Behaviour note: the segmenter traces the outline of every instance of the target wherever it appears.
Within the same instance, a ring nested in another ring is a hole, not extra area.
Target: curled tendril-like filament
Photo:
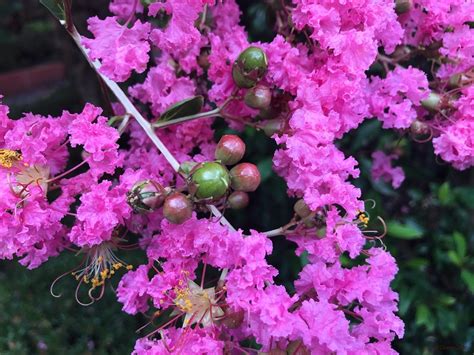
[[[365,238],[369,240],[381,239],[385,237],[387,233],[387,226],[384,220],[379,216],[377,216],[377,221],[378,219],[381,223],[383,228],[383,231],[381,235],[373,236],[366,236],[365,234]],[[381,233],[377,230],[366,230],[362,233]]]
[[[91,298],[91,302],[87,303],[83,303],[79,298],[79,294],[80,288],[83,282],[83,279],[81,278],[75,290],[75,298],[76,302],[82,306],[89,306],[93,304],[95,302],[94,299]]]
[[[372,203],[372,206],[367,208],[372,209],[374,209],[376,206],[376,201],[373,199],[367,199],[365,200],[364,201],[364,205],[367,201],[368,202]]]
[[[58,294],[54,293],[54,287],[61,279],[70,274],[79,268],[84,264],[85,260],[85,258],[84,258],[80,265],[62,274],[55,279],[50,286],[50,293],[53,297],[58,298],[62,296],[62,293]]]

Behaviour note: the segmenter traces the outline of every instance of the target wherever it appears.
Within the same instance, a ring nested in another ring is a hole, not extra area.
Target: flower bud
[[[260,183],[261,179],[260,173],[256,165],[249,163],[240,163],[230,170],[231,186],[236,191],[250,192],[255,191],[258,187]]]
[[[252,108],[259,109],[267,109],[270,105],[272,97],[272,93],[269,87],[264,85],[256,85],[255,87],[251,88],[246,92],[244,100],[247,105]]]
[[[411,0],[396,0],[395,3],[395,12],[399,15],[408,12],[413,6],[413,1]]]
[[[302,342],[301,340],[294,340],[296,341],[291,341],[288,345],[286,349],[288,355],[310,355],[309,351]]]
[[[244,142],[238,136],[234,135],[224,135],[220,140],[217,145],[215,153],[215,158],[221,162],[226,165],[231,165],[235,164],[241,160],[245,153],[246,146]]]
[[[169,195],[164,201],[163,212],[164,217],[169,221],[174,224],[181,224],[190,218],[191,218],[193,209],[191,201],[183,194],[178,192],[174,192]]]
[[[438,94],[434,92],[430,92],[428,97],[426,99],[422,100],[421,101],[421,105],[426,109],[430,111],[438,111],[441,103],[441,96]]]
[[[430,131],[429,127],[428,126],[425,122],[417,120],[416,120],[414,121],[413,121],[410,127],[410,130],[412,134],[417,135],[424,135],[429,133]]]
[[[241,53],[233,65],[232,72],[233,78],[236,85],[242,88],[249,88],[255,85],[258,81],[262,79],[266,72],[268,65],[266,56],[263,50],[257,47],[249,47]]]
[[[223,196],[227,191],[230,185],[230,179],[228,170],[220,163],[212,162],[206,162],[201,165],[193,172],[191,177],[193,186],[192,187],[192,192],[200,199],[217,199]]]
[[[155,210],[160,207],[163,203],[166,196],[166,192],[162,185],[152,180],[144,180],[136,183],[132,188],[127,194],[127,200],[128,204],[132,207],[135,212],[142,213],[150,212]]]
[[[300,199],[295,203],[294,208],[293,207],[295,213],[301,218],[305,218],[309,216],[312,212],[303,199]]]
[[[231,329],[235,329],[239,327],[243,322],[244,318],[244,312],[245,311],[241,310],[240,311],[234,312],[229,313],[225,315],[222,322],[227,328]]]
[[[279,119],[272,119],[274,120],[269,120],[264,123],[263,129],[264,133],[269,137],[273,136],[274,134],[279,132],[282,130],[283,126],[283,120]]]
[[[228,204],[229,208],[237,210],[242,209],[248,206],[249,202],[249,197],[247,193],[242,191],[234,191],[228,198]]]

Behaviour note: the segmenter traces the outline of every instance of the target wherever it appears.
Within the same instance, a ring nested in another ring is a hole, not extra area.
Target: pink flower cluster
[[[33,269],[65,249],[74,249],[85,255],[84,263],[74,273],[80,284],[90,284],[89,297],[121,268],[129,270],[118,283],[117,296],[128,314],[144,313],[160,324],[136,342],[134,354],[213,353],[243,351],[242,340],[254,339],[264,351],[282,351],[318,354],[394,354],[391,343],[396,337],[403,338],[404,326],[396,314],[398,296],[389,286],[397,271],[395,260],[386,250],[373,246],[377,238],[363,234],[368,222],[361,191],[351,181],[359,177],[356,158],[343,154],[336,141],[374,116],[387,128],[414,135],[427,134],[433,139],[434,152],[460,170],[474,165],[474,38],[467,13],[474,14],[473,5],[465,1],[414,0],[408,12],[397,16],[394,0],[330,1],[295,0],[278,13],[278,33],[270,43],[250,43],[244,28],[239,25],[240,10],[235,1],[169,0],[149,3],[131,0],[113,0],[110,4],[111,17],[89,19],[88,23],[92,38],[81,39],[91,59],[100,61],[100,72],[116,82],[128,81],[134,72],[145,73],[142,81],[129,87],[128,93],[151,124],[173,104],[196,95],[203,95],[206,108],[218,106],[220,115],[236,130],[248,125],[260,128],[279,122],[272,137],[278,146],[273,158],[273,169],[286,180],[289,195],[301,199],[308,212],[295,215],[296,223],[280,233],[297,245],[296,255],[306,255],[308,262],[301,271],[291,293],[274,281],[279,272],[265,260],[272,252],[271,233],[235,231],[223,221],[197,213],[180,225],[165,220],[161,208],[146,214],[135,213],[126,198],[138,181],[149,180],[178,190],[188,182],[169,165],[169,155],[161,153],[121,104],[114,104],[115,116],[108,120],[99,108],[87,103],[81,113],[64,112],[59,118],[27,114],[19,120],[9,119],[7,106],[0,106],[0,258],[19,258],[22,264]],[[154,131],[179,163],[214,161],[215,144],[210,120],[205,117]],[[272,92],[272,110],[264,112],[248,106],[243,99],[247,91],[237,85],[233,73],[237,57],[251,45],[264,51],[269,67],[259,82]],[[373,153],[372,175],[398,188],[404,179],[403,171],[390,163],[397,156],[379,151]],[[444,57],[439,68],[428,75],[422,70],[405,64],[417,52]],[[114,254],[126,251],[138,235],[137,244],[147,256],[147,262],[133,269]],[[341,261],[342,254],[357,262],[359,266],[345,267]],[[121,147],[118,143],[122,133],[127,132],[127,143]],[[378,65],[382,74],[368,76]]]

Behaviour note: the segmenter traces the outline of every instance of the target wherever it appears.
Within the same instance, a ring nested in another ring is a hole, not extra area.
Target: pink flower
[[[148,299],[147,291],[149,282],[148,277],[148,268],[144,265],[142,265],[134,271],[128,271],[122,278],[117,289],[117,296],[119,302],[123,303],[123,311],[130,314],[134,314],[147,311],[148,307],[147,301]]]
[[[150,340],[146,338],[139,339],[135,345],[132,355],[160,355],[169,354],[170,350],[177,353],[206,354],[223,354],[224,348],[224,341],[218,340],[217,335],[213,330],[208,328],[204,329],[197,327],[193,329],[191,328],[179,329],[173,328],[165,329],[162,333],[162,340]]]
[[[113,173],[116,167],[122,164],[118,152],[118,144],[116,143],[119,138],[118,131],[107,124],[107,117],[100,116],[102,109],[87,103],[82,113],[78,114],[71,114],[65,111],[62,118],[66,120],[70,123],[69,127],[70,141],[71,146],[83,145],[84,149],[89,155],[87,161],[94,176],[99,176],[105,173]]]
[[[29,113],[20,119],[6,125],[11,129],[4,133],[4,141],[0,141],[1,147],[21,151],[23,162],[32,165],[37,165],[48,166],[53,175],[63,170],[69,155],[66,146],[63,144],[67,137],[67,120],[62,117],[58,118],[54,118],[50,116],[46,117]]]
[[[397,154],[387,155],[381,151],[375,151],[372,155],[373,162],[371,172],[373,180],[382,180],[386,182],[391,182],[394,189],[397,189],[405,179],[405,175],[403,169],[400,167],[392,167],[392,161],[398,158]]]
[[[144,103],[151,104],[152,111],[154,115],[158,116],[170,106],[180,101],[194,96],[195,92],[195,85],[193,81],[187,77],[183,77],[177,78],[175,69],[171,63],[169,56],[163,55],[159,60],[158,65],[150,69],[144,83],[132,86],[129,90],[130,94]]]
[[[166,0],[166,2],[154,2],[149,7],[149,16],[155,16],[160,10],[164,10],[167,14],[172,15],[164,30],[158,29],[153,30],[150,37],[154,44],[162,50],[180,57],[192,48],[193,44],[200,41],[201,34],[194,25],[204,5],[202,1],[192,0],[185,1],[171,0]]]
[[[76,224],[71,230],[69,234],[69,239],[78,246],[85,247],[90,247],[111,239],[115,228],[124,223],[124,220],[129,217],[131,211],[126,201],[126,196],[124,191],[116,188],[111,188],[112,183],[109,181],[104,181],[99,184],[91,186],[90,192],[84,193],[80,198],[81,204],[77,210],[77,219]]]
[[[109,5],[109,10],[121,20],[126,20],[132,16],[136,13],[143,13],[143,6],[140,1],[130,0],[112,0]]]
[[[102,64],[100,71],[114,81],[123,82],[129,78],[133,70],[141,74],[146,69],[149,58],[150,45],[147,41],[151,27],[149,23],[142,24],[138,19],[131,28],[118,24],[116,17],[108,17],[101,21],[98,17],[93,17],[88,19],[88,28],[94,35],[94,39],[83,38],[82,41],[85,47],[89,49],[89,55],[93,60],[100,59]]]
[[[350,333],[349,328],[349,321],[345,318],[344,313],[326,300],[324,299],[318,301],[312,300],[304,301],[297,313],[306,325],[294,330],[300,338],[301,337],[305,345],[314,352],[321,353],[321,354],[334,352],[340,354],[348,354],[362,346]]]
[[[425,73],[418,69],[410,67],[406,69],[398,67],[394,70],[389,72],[385,79],[373,78],[368,93],[368,100],[371,106],[370,108],[371,114],[377,117],[383,124],[383,128],[408,128],[417,117],[415,106],[420,106],[420,101],[426,98],[429,94],[427,77]]]
[[[457,121],[453,124],[446,127],[439,137],[433,139],[433,142],[435,153],[441,156],[445,161],[449,162],[457,169],[464,170],[474,165],[474,119],[462,119]]]

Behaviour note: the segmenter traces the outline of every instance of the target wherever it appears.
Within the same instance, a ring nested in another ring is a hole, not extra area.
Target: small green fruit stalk
[[[246,148],[245,144],[238,136],[234,135],[224,135],[219,141],[216,148],[215,153],[215,158],[223,164],[228,165],[233,165],[240,161],[243,157],[245,153]]]
[[[230,174],[231,182],[231,186],[235,191],[251,192],[255,191],[258,187],[261,181],[261,177],[258,168],[254,164],[248,163],[240,163],[230,170]]]
[[[251,108],[264,110],[269,108],[271,103],[272,96],[272,92],[268,86],[259,84],[252,88],[247,91],[244,98],[245,103]]]
[[[174,192],[167,196],[164,202],[163,209],[163,214],[165,218],[169,221],[174,224],[181,224],[188,220],[192,216],[193,206],[191,201],[183,194],[179,192]]]
[[[227,193],[230,185],[230,179],[228,170],[221,164],[217,162],[207,162],[197,166],[191,175],[191,181],[189,185],[189,190],[199,199],[206,199],[215,200],[221,198]]]
[[[268,66],[267,58],[265,52],[261,49],[257,47],[249,47],[241,53],[233,64],[232,73],[235,84],[241,88],[250,88],[263,78],[267,70]]]
[[[132,207],[135,212],[140,213],[148,213],[153,211],[162,206],[166,196],[166,192],[162,185],[155,181],[151,180],[144,180],[136,183],[132,188],[127,194],[127,200],[128,204]]]
[[[249,203],[249,196],[246,192],[240,191],[234,191],[233,193],[228,196],[227,203],[228,207],[235,210],[239,210],[247,207]]]

